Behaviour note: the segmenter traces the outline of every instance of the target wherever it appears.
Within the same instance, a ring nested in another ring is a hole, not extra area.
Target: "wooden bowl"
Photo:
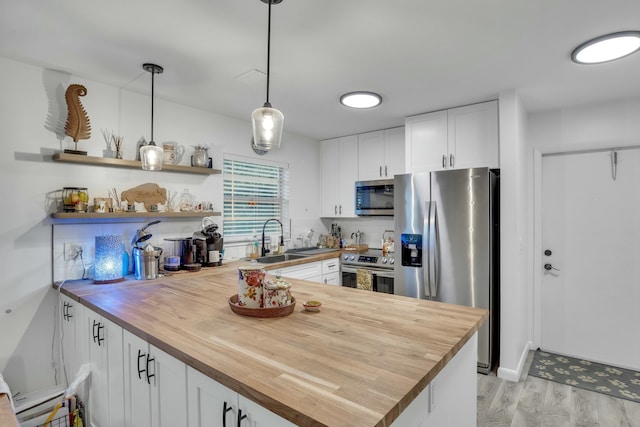
[[[229,298],[228,302],[231,309],[234,313],[241,315],[252,317],[264,318],[281,317],[289,315],[294,311],[295,305],[295,298],[291,296],[291,305],[280,307],[254,308],[238,305],[238,295],[234,294]]]

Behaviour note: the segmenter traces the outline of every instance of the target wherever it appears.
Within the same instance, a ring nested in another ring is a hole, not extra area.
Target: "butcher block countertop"
[[[473,335],[487,317],[487,310],[477,309],[292,279],[292,294],[296,300],[295,310],[289,316],[277,318],[257,318],[238,315],[229,310],[228,298],[237,293],[237,266],[249,264],[238,260],[222,266],[145,281],[128,280],[117,284],[95,285],[90,282],[64,283],[62,292],[164,351],[222,384],[296,424],[311,426],[389,426]],[[319,300],[323,303],[320,312],[310,313],[303,310],[302,302],[309,299]],[[266,266],[269,270],[301,262],[290,262]],[[309,261],[331,257],[324,254]]]

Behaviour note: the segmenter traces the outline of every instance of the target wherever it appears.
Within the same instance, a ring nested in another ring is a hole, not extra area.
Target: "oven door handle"
[[[382,269],[380,268],[362,267],[346,266],[342,265],[342,273],[347,273],[356,274],[358,269],[371,271],[373,275],[386,278],[394,278],[394,269]]]

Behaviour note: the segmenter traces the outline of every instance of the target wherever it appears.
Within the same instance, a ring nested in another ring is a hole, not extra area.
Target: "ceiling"
[[[572,49],[586,40],[612,31],[639,30],[640,0],[626,0],[286,0],[272,7],[271,72],[270,102],[285,114],[285,131],[320,139],[403,125],[406,116],[493,99],[503,90],[518,89],[528,111],[538,111],[592,102],[640,95],[640,84],[636,83],[640,66],[640,54],[602,65],[578,66],[569,60]],[[156,77],[156,97],[235,118],[249,120],[252,110],[265,103],[267,5],[259,0],[145,0],[77,1],[0,0],[0,55],[142,93],[150,93],[150,76],[140,67],[145,61],[162,65],[166,72]],[[383,98],[383,105],[369,110],[351,110],[338,104],[340,95],[353,90],[377,91]]]

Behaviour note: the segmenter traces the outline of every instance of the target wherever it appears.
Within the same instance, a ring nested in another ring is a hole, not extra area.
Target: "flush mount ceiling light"
[[[267,43],[267,71],[266,76],[267,80],[266,91],[266,101],[263,106],[254,110],[251,116],[252,120],[253,136],[252,146],[254,150],[265,151],[280,147],[282,135],[284,116],[280,111],[272,107],[269,101],[270,63],[270,43],[271,21],[271,4],[280,4],[282,0],[259,0],[268,4],[268,20]]]
[[[581,64],[594,64],[608,62],[622,58],[640,50],[640,31],[624,31],[605,35],[595,38],[584,43],[579,46],[572,52],[571,57],[572,61]]]
[[[356,91],[345,94],[340,97],[340,103],[348,107],[360,109],[372,108],[377,106],[381,104],[382,100],[381,96],[377,94],[372,92],[360,91]]]
[[[157,64],[146,63],[142,65],[144,70],[150,72],[152,76],[151,95],[151,140],[149,144],[140,147],[140,156],[143,170],[148,170],[153,171],[162,169],[163,153],[163,149],[155,144],[153,136],[154,110],[154,76],[163,72],[163,68]]]

